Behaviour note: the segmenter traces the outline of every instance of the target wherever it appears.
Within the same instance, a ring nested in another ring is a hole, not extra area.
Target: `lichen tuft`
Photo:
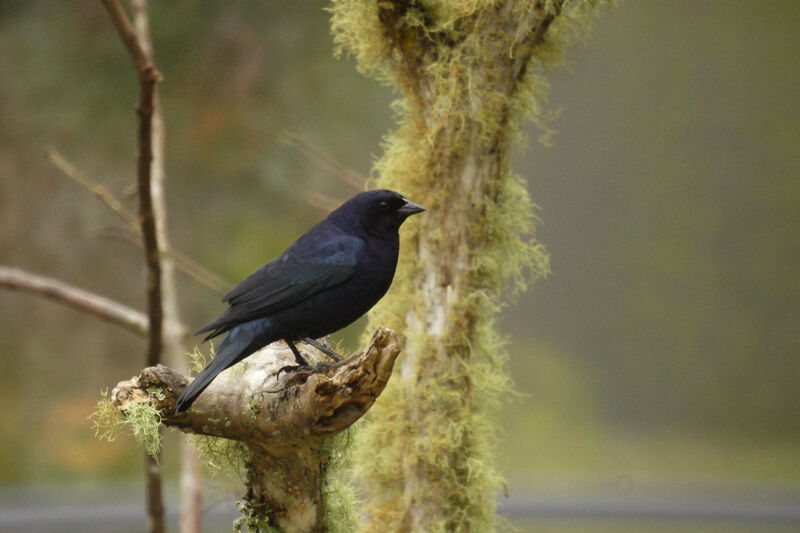
[[[233,531],[240,533],[248,532],[249,533],[282,533],[282,531],[272,526],[269,522],[269,513],[247,500],[236,502],[237,508],[242,515],[233,522]]]
[[[113,441],[126,426],[131,434],[149,455],[157,459],[162,443],[162,435],[160,429],[162,417],[154,402],[150,401],[143,401],[131,402],[123,409],[117,408],[108,397],[108,390],[103,390],[101,394],[101,398],[96,405],[95,411],[89,416],[97,438],[109,441]],[[158,390],[160,397],[163,400],[163,391]]]
[[[190,372],[195,375],[201,371],[215,356],[215,348],[212,340],[210,344],[208,356],[200,350],[198,346],[195,345],[192,352],[185,354],[189,361]]]
[[[94,412],[88,417],[95,432],[95,437],[101,440],[111,442],[115,441],[121,430],[125,424],[125,419],[121,412],[114,405],[109,398],[109,391],[106,389],[101,391],[101,398],[97,403]]]
[[[189,441],[197,454],[199,460],[205,467],[210,476],[215,477],[221,473],[231,476],[241,481],[245,481],[247,452],[245,445],[239,441],[224,438],[201,435],[188,435]]]
[[[317,450],[323,460],[324,471],[323,475],[324,521],[327,533],[351,533],[357,530],[358,518],[355,510],[358,505],[358,499],[350,475],[351,458],[350,451],[355,432],[352,426],[345,430],[324,440],[318,445]]]
[[[162,434],[160,430],[162,419],[161,414],[154,403],[148,402],[134,402],[123,411],[127,425],[134,437],[150,456],[157,459],[162,443]]]

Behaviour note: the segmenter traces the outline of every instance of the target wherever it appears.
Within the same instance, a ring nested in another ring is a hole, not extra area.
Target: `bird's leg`
[[[287,344],[294,355],[297,362],[299,366],[304,367],[309,367],[310,365],[306,359],[302,356],[295,345],[292,341],[288,339],[284,339]]]
[[[313,339],[307,337],[302,340],[308,344],[322,352],[337,362],[343,360],[343,357],[333,350],[322,344]]]
[[[280,376],[281,372],[285,372],[289,373],[296,372],[300,370],[312,368],[306,360],[300,353],[296,346],[292,341],[288,339],[284,339],[284,340],[292,352],[298,364],[285,366],[278,370],[276,377]]]
[[[295,357],[297,365],[292,365],[281,368],[277,374],[279,376],[281,372],[285,372],[290,373],[302,370],[307,370],[311,369],[315,372],[320,372],[332,364],[324,361],[312,366],[308,362],[300,353],[292,340],[284,339]],[[343,360],[340,355],[314,340],[306,337],[304,341],[328,355],[336,361]]]

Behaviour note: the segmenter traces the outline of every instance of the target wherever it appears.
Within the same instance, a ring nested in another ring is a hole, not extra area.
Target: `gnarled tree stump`
[[[283,343],[275,343],[250,356],[243,362],[221,373],[185,413],[174,414],[175,400],[192,380],[163,365],[145,368],[139,376],[119,383],[110,396],[113,403],[124,414],[135,402],[147,402],[156,405],[165,425],[196,434],[233,439],[243,443],[247,452],[245,460],[247,478],[244,510],[248,523],[270,524],[285,533],[325,531],[323,505],[324,458],[320,448],[321,441],[349,427],[370,408],[387,383],[400,350],[400,345],[394,331],[379,327],[366,349],[316,372],[302,370],[289,373],[280,370],[295,363],[292,353]],[[313,364],[324,360],[324,356],[308,347],[303,355]]]

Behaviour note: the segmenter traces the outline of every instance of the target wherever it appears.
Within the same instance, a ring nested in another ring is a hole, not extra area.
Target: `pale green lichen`
[[[188,359],[191,373],[195,375],[201,371],[215,356],[215,348],[213,343],[211,341],[208,356],[204,353],[195,345],[192,352],[187,353],[186,356]]]
[[[160,429],[162,417],[154,402],[146,401],[130,402],[124,409],[120,409],[112,403],[107,390],[101,392],[101,398],[96,405],[96,409],[89,418],[92,422],[96,437],[112,442],[125,427],[151,457],[157,458],[162,445],[162,435]],[[155,396],[159,394],[163,400],[163,391],[157,390]]]
[[[329,533],[351,533],[357,529],[358,518],[355,510],[358,504],[358,500],[355,489],[351,482],[349,474],[350,460],[350,449],[354,434],[352,427],[324,440],[319,444],[317,451],[323,459],[323,487],[325,531]]]
[[[88,417],[95,432],[95,437],[101,440],[105,440],[109,442],[114,442],[125,424],[125,419],[123,415],[114,405],[108,397],[109,393],[108,388],[100,392],[101,398],[97,403],[94,412]]]
[[[236,502],[237,508],[242,515],[233,522],[233,533],[282,533],[282,531],[272,526],[269,522],[269,515],[261,509],[257,509],[253,507],[253,503],[246,500]]]
[[[263,400],[261,396],[257,394],[253,394],[249,399],[248,408],[251,420],[255,420],[263,408]]]
[[[245,445],[239,441],[224,438],[201,435],[188,435],[189,440],[197,455],[199,460],[205,467],[210,476],[215,477],[222,473],[241,481],[245,480],[247,451]]]
[[[161,414],[154,403],[148,402],[134,402],[127,408],[123,412],[128,426],[132,434],[137,441],[151,457],[157,458],[162,444],[162,434],[160,430],[162,419]]]
[[[245,445],[239,441],[218,437],[192,434],[187,436],[199,459],[210,476],[215,477],[220,474],[227,475],[241,481],[245,480],[247,451]],[[215,355],[215,349],[212,342],[207,356],[196,345],[192,352],[187,354],[193,375],[199,373]],[[260,397],[252,396],[249,403],[250,416],[254,419],[262,408],[262,402]],[[222,425],[227,428],[231,425],[231,421],[213,418],[208,421],[216,426]],[[245,524],[243,517],[236,521],[242,528]],[[240,373],[245,371],[246,367],[238,370]],[[243,367],[242,362],[236,367]]]
[[[395,189],[427,207],[428,212],[403,226],[401,258],[391,293],[370,313],[369,332],[381,324],[407,335],[400,368],[367,416],[370,422],[357,436],[357,473],[370,496],[365,511],[368,531],[408,531],[411,506],[428,506],[438,517],[425,525],[428,531],[490,531],[494,528],[495,493],[504,483],[494,464],[494,439],[497,434],[496,407],[512,385],[505,366],[507,356],[494,324],[497,315],[509,298],[549,271],[548,254],[535,238],[535,210],[522,179],[510,172],[509,152],[526,117],[538,125],[546,139],[552,134],[547,122],[554,116],[543,107],[550,87],[542,72],[560,61],[565,42],[584,33],[599,1],[521,1],[512,4],[513,17],[499,24],[497,0],[386,2],[366,0],[334,0],[331,20],[337,53],[354,54],[360,71],[400,89],[403,97],[393,104],[400,126],[383,140],[384,155],[375,165],[371,186]],[[528,47],[518,39],[517,20],[557,14],[543,41]],[[445,323],[437,334],[430,333],[431,321],[445,312]],[[431,294],[431,288],[450,284],[446,298]],[[380,16],[391,21],[390,30],[385,29]],[[442,257],[452,258],[452,264],[442,264]]]
[[[150,397],[159,400],[164,400],[166,396],[162,389],[161,389],[157,387],[149,387],[148,389],[147,387],[147,392]]]

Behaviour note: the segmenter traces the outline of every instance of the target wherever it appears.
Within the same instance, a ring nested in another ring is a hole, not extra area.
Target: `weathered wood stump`
[[[321,442],[353,424],[370,408],[387,383],[401,348],[395,332],[379,327],[367,348],[339,362],[324,365],[319,372],[308,371],[280,372],[284,368],[295,364],[291,351],[282,342],[269,345],[218,376],[186,413],[174,414],[175,401],[192,379],[161,365],[145,368],[139,376],[119,383],[112,392],[111,401],[124,414],[135,402],[147,402],[155,405],[161,414],[163,424],[186,432],[241,441],[245,448],[246,488],[243,508],[248,524],[269,524],[286,533],[324,531],[322,490],[325,472]],[[313,364],[324,361],[324,356],[308,347],[303,355]]]

